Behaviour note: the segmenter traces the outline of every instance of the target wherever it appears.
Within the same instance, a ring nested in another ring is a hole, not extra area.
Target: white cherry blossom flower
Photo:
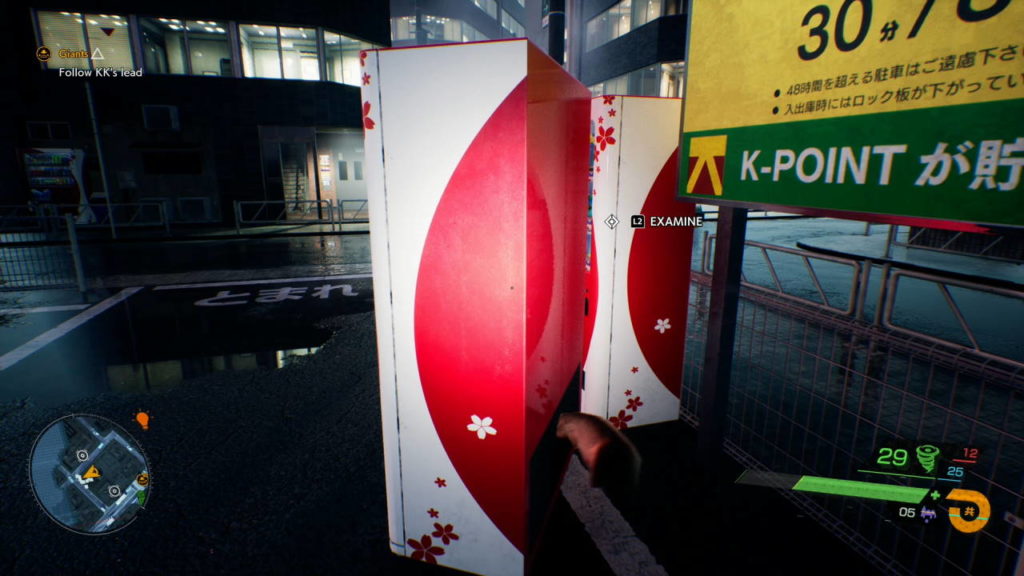
[[[653,328],[658,331],[662,334],[667,330],[671,328],[668,317],[665,319],[658,319],[656,326]]]
[[[477,415],[475,414],[471,416],[472,423],[467,425],[467,429],[472,432],[476,432],[478,438],[484,440],[489,435],[497,435],[497,430],[492,426],[493,420],[491,417],[486,417],[482,419]]]

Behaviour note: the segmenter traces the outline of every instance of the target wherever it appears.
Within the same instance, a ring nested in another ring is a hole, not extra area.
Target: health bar
[[[740,484],[767,486],[798,491],[886,501],[910,504],[919,504],[931,489],[887,484],[802,475],[792,475],[747,470],[735,481]]]

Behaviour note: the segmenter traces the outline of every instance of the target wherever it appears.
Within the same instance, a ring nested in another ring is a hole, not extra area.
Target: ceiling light
[[[212,33],[216,32],[215,31],[215,29],[209,26],[204,26],[204,28],[207,32]]]
[[[216,30],[218,33],[222,33],[222,34],[226,32],[225,29],[221,28],[222,27],[217,27]]]

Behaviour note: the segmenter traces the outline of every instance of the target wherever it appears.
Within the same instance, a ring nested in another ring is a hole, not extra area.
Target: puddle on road
[[[312,297],[325,281],[296,282],[296,286],[287,288],[303,298],[260,301],[259,291],[282,290],[279,284],[233,287],[236,292],[250,291],[249,297],[219,307],[200,305],[230,287],[219,286],[157,291],[149,288],[131,296],[0,370],[0,403],[27,400],[40,407],[59,406],[76,400],[110,392],[129,394],[164,393],[186,382],[217,374],[281,369],[315,353],[333,335],[332,321],[343,315],[372,311],[372,290],[369,279],[357,279],[352,286],[341,285],[323,298]],[[64,318],[55,318],[31,334],[24,333],[9,350],[0,350],[0,356],[25,345],[39,332],[46,337]],[[0,336],[12,329],[0,327]]]
[[[248,353],[237,353],[224,355],[165,360],[134,364],[111,364],[106,367],[107,383],[111,391],[129,393],[157,393],[167,391],[177,387],[184,381],[220,372],[238,372],[255,371],[261,369],[280,369],[294,363],[301,358],[314,355],[320,347],[309,347],[283,350]]]

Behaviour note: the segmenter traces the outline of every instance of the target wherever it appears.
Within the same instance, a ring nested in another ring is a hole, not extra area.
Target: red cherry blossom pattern
[[[438,518],[439,516],[439,511],[435,510],[434,508],[430,508],[427,512],[430,517],[433,518]]]
[[[371,77],[368,73],[364,73],[362,77],[362,81],[363,85],[369,85],[371,82]]]
[[[643,402],[641,401],[639,396],[631,398],[627,401],[627,409],[634,411],[632,412],[637,412],[638,408],[643,405]]]
[[[406,543],[414,550],[412,557],[415,560],[421,560],[433,564],[437,564],[436,556],[444,555],[444,549],[433,545],[433,541],[429,535],[423,535],[419,541],[409,538]]]
[[[446,481],[446,480],[438,476],[434,482],[439,488],[445,487],[447,486]]]
[[[609,418],[609,422],[618,429],[624,429],[628,428],[628,422],[632,420],[634,416],[627,414],[625,410],[620,410],[617,416],[613,416]]]
[[[598,133],[596,137],[596,142],[602,152],[609,145],[613,145],[617,142],[613,136],[615,130],[614,127],[608,128],[607,130],[602,126],[598,126]]]
[[[631,368],[631,372],[635,374],[638,373],[639,369],[636,365]]]
[[[366,65],[367,51],[363,50],[364,51],[360,51],[359,56],[360,60],[360,64],[363,68]]]
[[[599,117],[598,120],[598,124],[603,124],[604,120],[604,118],[603,117]]]
[[[449,545],[451,541],[459,539],[459,536],[453,532],[453,524],[448,524],[443,526],[439,523],[434,523],[435,530],[431,535],[436,538],[440,538],[445,546]]]
[[[630,389],[628,389],[623,393],[627,396],[632,396],[632,390]]]
[[[548,392],[547,388],[543,385],[539,385],[536,387],[536,391],[539,397],[543,399],[548,397]]]
[[[603,96],[603,101],[604,105],[612,105],[614,102],[615,96],[613,95],[607,95]]]
[[[616,110],[614,109],[610,109],[608,112],[609,117],[615,117],[616,115]]]
[[[374,120],[369,117],[369,113],[372,105],[368,101],[363,103],[363,121],[365,130],[370,130],[374,128],[375,124]]]

